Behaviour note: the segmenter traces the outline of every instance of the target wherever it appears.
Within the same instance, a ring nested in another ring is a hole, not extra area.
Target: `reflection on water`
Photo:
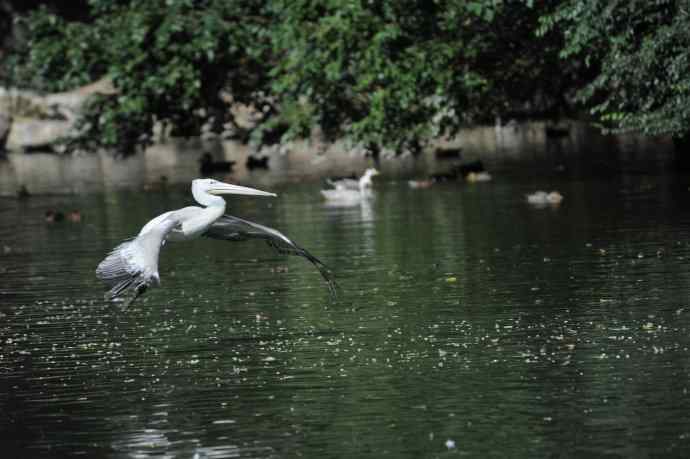
[[[687,185],[657,176],[582,181],[550,175],[547,179],[501,178],[486,184],[449,183],[412,191],[404,183],[378,182],[375,198],[352,207],[331,207],[320,201],[317,183],[285,187],[278,200],[231,199],[232,213],[278,228],[333,267],[345,295],[332,304],[318,273],[303,258],[281,258],[262,244],[203,240],[166,246],[161,257],[162,288],[149,291],[125,313],[105,303],[93,270],[108,250],[156,214],[191,202],[187,188],[174,187],[143,193],[122,189],[101,193],[0,200],[0,440],[6,457],[377,457],[444,457],[459,454],[471,457],[683,457],[690,448],[689,351],[690,214]],[[559,207],[533,208],[523,196],[536,189],[558,189],[566,198]],[[46,209],[81,209],[82,222],[47,223],[43,218]]]
[[[248,146],[237,142],[214,139],[171,140],[167,143],[153,145],[144,152],[124,159],[103,152],[66,156],[38,153],[28,154],[12,153],[0,158],[0,196],[15,196],[22,186],[35,195],[76,194],[124,189],[151,190],[174,186],[186,186],[200,174],[202,156],[216,162],[234,161],[233,171],[219,173],[217,178],[231,182],[263,187],[277,187],[319,181],[322,177],[359,175],[374,163],[372,159],[364,156],[363,150],[341,141],[327,147],[316,141],[299,141],[281,148],[267,147],[259,155],[269,157],[268,170],[253,170],[247,167],[248,159],[257,153]],[[453,142],[441,142],[436,146],[441,150],[450,147],[459,158],[440,160],[431,145],[417,159],[404,154],[397,158],[390,157],[394,152],[384,151],[377,166],[387,178],[427,178],[431,175],[446,174],[461,162],[467,164],[481,160],[491,172],[512,173],[517,169],[529,173],[538,163],[538,176],[545,168],[571,178],[612,177],[622,174],[658,173],[668,167],[673,158],[673,143],[666,138],[647,138],[633,135],[603,136],[583,123],[572,123],[568,136],[549,140],[544,123],[535,122],[527,124],[465,129]]]
[[[16,196],[18,189],[23,186],[33,195],[75,194],[126,189],[151,190],[171,186],[188,185],[191,180],[201,176],[201,160],[204,155],[210,155],[213,161],[231,161],[236,162],[231,172],[221,172],[215,176],[224,181],[270,187],[278,185],[300,183],[306,180],[318,181],[322,176],[359,173],[372,164],[372,160],[355,151],[335,153],[327,157],[315,155],[313,149],[294,149],[286,153],[274,152],[270,156],[267,170],[252,170],[246,166],[252,151],[248,146],[236,143],[197,139],[155,145],[147,149],[145,153],[125,158],[116,158],[105,152],[67,156],[43,153],[22,154],[11,153],[5,158],[0,155],[0,196]],[[424,173],[425,161],[409,158],[383,160],[389,174],[407,174]]]

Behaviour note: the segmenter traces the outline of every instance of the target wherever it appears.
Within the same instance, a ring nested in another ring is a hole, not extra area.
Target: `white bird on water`
[[[488,182],[492,180],[491,174],[485,171],[479,172],[469,172],[465,178],[467,182],[473,183],[484,182]]]
[[[187,241],[201,236],[230,241],[242,241],[250,239],[262,239],[281,253],[302,256],[314,264],[328,284],[331,294],[335,294],[336,286],[329,269],[318,259],[276,230],[256,223],[225,214],[226,202],[220,195],[230,194],[252,196],[277,196],[275,194],[237,185],[228,184],[212,179],[197,179],[192,181],[192,193],[195,200],[204,207],[191,206],[164,213],[154,218],[145,225],[136,237],[121,244],[111,251],[108,255],[97,267],[96,274],[111,289],[105,294],[108,300],[124,300],[124,308],[128,306],[149,287],[160,285],[158,262],[161,247],[167,242]]]
[[[353,179],[327,180],[327,183],[334,189],[321,190],[322,196],[328,201],[335,201],[358,202],[363,198],[371,196],[371,190],[373,183],[372,178],[380,173],[374,168],[367,168],[361,178],[357,180]]]
[[[541,190],[526,195],[527,202],[531,204],[539,206],[552,205],[557,205],[561,203],[564,198],[562,194],[557,191],[546,192]]]

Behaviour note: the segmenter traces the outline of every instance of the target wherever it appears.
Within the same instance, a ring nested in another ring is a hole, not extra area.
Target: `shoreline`
[[[187,183],[200,175],[200,158],[205,153],[210,154],[214,161],[235,161],[234,172],[216,175],[238,183],[259,186],[280,186],[308,181],[317,181],[328,176],[358,175],[368,167],[377,166],[387,179],[425,178],[434,173],[442,173],[460,164],[480,160],[491,170],[506,170],[524,167],[565,168],[584,158],[593,163],[633,162],[650,173],[658,173],[669,169],[675,155],[674,143],[667,137],[647,137],[635,134],[617,135],[603,135],[584,122],[571,121],[555,127],[547,122],[508,123],[504,126],[481,126],[462,129],[454,139],[439,139],[428,146],[416,158],[409,153],[396,156],[394,152],[383,151],[378,160],[366,156],[363,149],[351,146],[346,140],[328,144],[316,139],[294,141],[280,146],[264,147],[258,152],[248,145],[216,138],[173,139],[152,146],[140,153],[124,158],[118,158],[106,152],[63,154],[34,152],[30,153],[8,152],[0,158],[0,196],[11,197],[24,185],[31,194],[78,194],[118,188],[156,188],[162,180],[169,184]],[[269,156],[268,169],[251,170],[245,166],[249,156]]]

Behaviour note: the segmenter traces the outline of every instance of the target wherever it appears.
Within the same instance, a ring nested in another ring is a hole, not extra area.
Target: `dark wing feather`
[[[261,239],[265,240],[267,244],[275,249],[281,254],[301,256],[305,258],[313,264],[318,270],[328,285],[329,290],[332,296],[336,296],[338,286],[334,280],[331,271],[321,261],[304,249],[296,244],[280,232],[272,228],[265,226],[230,215],[223,215],[211,225],[203,235],[209,238],[232,241],[243,241],[251,239]]]

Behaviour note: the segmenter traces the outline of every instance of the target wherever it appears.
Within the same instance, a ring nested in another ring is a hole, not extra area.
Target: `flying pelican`
[[[158,260],[161,247],[167,242],[185,241],[197,238],[201,236],[230,241],[242,241],[250,239],[263,239],[280,253],[305,257],[317,268],[327,283],[331,294],[335,295],[336,285],[328,268],[318,259],[276,230],[256,223],[225,214],[226,201],[218,195],[230,194],[252,196],[277,196],[275,194],[237,185],[228,184],[212,179],[194,179],[191,188],[194,199],[204,207],[191,206],[163,213],[145,224],[137,236],[119,245],[109,253],[96,269],[96,274],[110,289],[105,296],[108,300],[124,300],[125,309],[149,287],[159,286]]]
[[[374,168],[367,168],[361,178],[357,180],[348,178],[337,180],[332,180],[328,179],[327,182],[334,189],[325,190],[321,190],[321,194],[327,201],[350,202],[359,202],[362,198],[371,196],[371,188],[373,183],[372,178],[380,173]]]

